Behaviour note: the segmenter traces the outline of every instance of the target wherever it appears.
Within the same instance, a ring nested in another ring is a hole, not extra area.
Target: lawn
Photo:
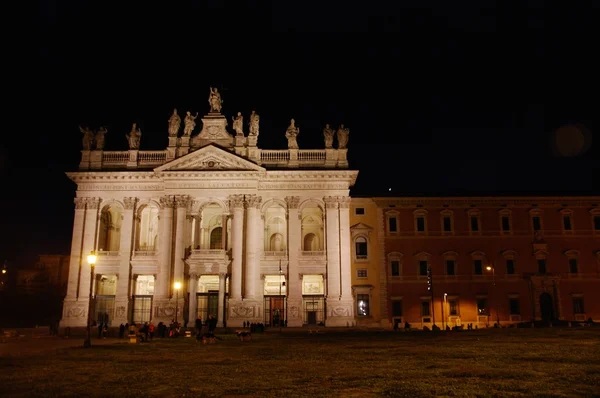
[[[159,339],[149,343],[135,344],[120,343],[89,348],[70,348],[40,355],[0,358],[0,384],[4,396],[161,396],[165,397],[222,396],[232,397],[247,396],[342,396],[346,397],[509,396],[600,396],[600,328],[581,329],[501,329],[455,332],[440,332],[336,331],[325,329],[323,333],[294,332],[254,334],[251,342],[240,342],[234,334],[221,334],[216,344],[202,344],[191,338]]]

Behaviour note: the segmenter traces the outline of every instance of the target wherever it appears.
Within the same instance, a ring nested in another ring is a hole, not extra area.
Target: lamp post
[[[495,265],[493,264],[486,266],[486,270],[492,272],[492,284],[495,290],[496,283],[495,282]],[[497,323],[498,327],[500,326],[498,308],[496,310],[497,319]]]
[[[178,325],[178,301],[179,289],[181,288],[181,284],[180,282],[176,282],[175,281],[174,286],[176,293],[176,307],[175,320],[175,324]]]
[[[90,266],[90,283],[89,294],[88,311],[86,332],[86,336],[84,342],[84,348],[88,348],[91,347],[91,333],[92,311],[93,285],[94,277],[94,269],[97,257],[94,251],[91,251],[87,258],[88,263]]]
[[[445,319],[444,312],[447,300],[447,293],[444,293],[442,305],[442,329],[445,330],[445,324],[444,326]]]

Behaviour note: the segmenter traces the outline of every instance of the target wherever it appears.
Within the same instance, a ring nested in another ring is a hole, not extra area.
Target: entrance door
[[[550,294],[545,292],[541,294],[539,299],[541,316],[543,322],[549,324],[554,320],[553,300]]]
[[[307,314],[307,324],[310,325],[316,325],[317,323],[317,312],[315,311],[308,311]]]
[[[218,291],[212,291],[212,290],[207,293],[198,293],[197,295],[198,305],[197,310],[198,314],[204,322],[209,319],[210,314],[211,315],[218,320],[220,315],[218,312]]]
[[[268,297],[269,302],[269,306],[270,310],[268,314],[268,324],[274,327],[279,327],[285,325],[285,302],[284,297]]]

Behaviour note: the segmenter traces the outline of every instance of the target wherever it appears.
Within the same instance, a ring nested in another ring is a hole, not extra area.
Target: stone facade
[[[258,117],[254,112],[252,135],[244,136],[238,123],[235,137],[228,132],[226,118],[214,110],[221,107],[211,91],[211,112],[202,119],[202,129],[196,136],[189,134],[195,125],[193,116],[187,115],[185,133],[178,138],[180,122],[176,109],[169,122],[168,147],[161,151],[139,151],[139,141],[128,151],[106,151],[93,145],[90,133],[85,137],[79,171],[66,173],[77,185],[69,278],[60,327],[85,327],[88,313],[90,282],[93,296],[92,319],[114,326],[127,322],[177,322],[192,325],[197,317],[217,317],[219,325],[238,327],[249,321],[273,326],[286,325],[323,324],[329,326],[349,326],[354,320],[350,256],[349,189],[355,182],[358,172],[347,169],[346,148],[267,150],[258,148]],[[93,250],[98,256],[92,275],[86,257]],[[136,127],[136,140],[143,136]],[[174,289],[178,281],[182,288]]]

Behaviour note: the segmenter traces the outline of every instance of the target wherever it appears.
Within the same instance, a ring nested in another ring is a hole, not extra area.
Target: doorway
[[[540,295],[539,299],[540,307],[541,318],[544,323],[549,324],[554,320],[554,311],[553,300],[552,296],[548,293],[545,292]]]

